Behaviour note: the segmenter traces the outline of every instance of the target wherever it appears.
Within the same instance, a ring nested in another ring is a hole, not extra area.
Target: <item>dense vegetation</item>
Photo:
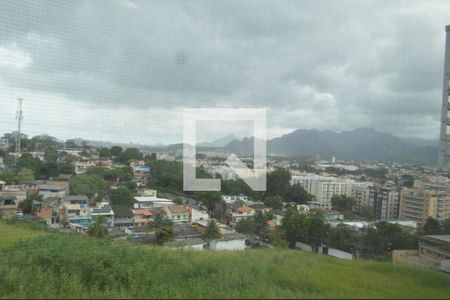
[[[52,233],[5,247],[5,234],[0,234],[0,298],[92,298],[96,297],[117,298],[300,298],[343,298],[347,297],[369,298],[450,298],[450,278],[436,272],[410,267],[364,261],[344,261],[293,250],[250,250],[242,252],[183,251],[154,247],[133,246],[126,242],[116,242],[60,233]],[[16,226],[0,224],[0,230],[14,236],[27,230]],[[38,231],[31,233],[29,237],[42,234]]]

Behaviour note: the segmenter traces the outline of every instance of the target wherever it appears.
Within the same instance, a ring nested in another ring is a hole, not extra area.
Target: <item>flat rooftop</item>
[[[450,243],[450,235],[427,235],[424,237],[426,237],[437,240],[442,241],[448,243]]]
[[[138,202],[161,202],[172,203],[172,200],[167,199],[163,198],[159,198],[154,196],[142,196],[140,197],[134,197],[134,199]]]

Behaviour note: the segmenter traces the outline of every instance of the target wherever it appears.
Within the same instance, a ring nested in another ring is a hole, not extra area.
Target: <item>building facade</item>
[[[412,188],[410,189],[406,189],[401,191],[400,212],[400,218],[408,220],[412,220],[417,221],[421,226],[425,223],[427,218],[431,217],[440,221],[450,218],[450,193],[446,191],[430,190]]]
[[[386,220],[399,219],[400,197],[400,189],[396,187],[391,187],[387,186],[381,187],[373,187],[369,187],[369,194],[368,203],[369,207],[373,208],[374,214],[377,219]]]
[[[299,184],[309,193],[315,198],[309,205],[325,208],[331,209],[331,198],[335,195],[345,195],[351,197],[352,195],[352,188],[356,181],[349,179],[345,179],[332,177],[322,176],[315,174],[309,173],[305,175],[299,175],[291,177],[291,185]]]

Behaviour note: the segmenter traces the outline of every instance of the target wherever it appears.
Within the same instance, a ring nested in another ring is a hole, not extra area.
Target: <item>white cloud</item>
[[[23,69],[30,64],[32,60],[30,55],[25,52],[20,50],[15,44],[13,44],[3,47],[0,46],[0,68],[5,67],[12,67],[16,69]]]

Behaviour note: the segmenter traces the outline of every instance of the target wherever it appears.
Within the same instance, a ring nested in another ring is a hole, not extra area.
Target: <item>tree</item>
[[[226,203],[225,201],[221,199],[220,201],[216,202],[216,203],[211,213],[211,216],[214,218],[219,219],[223,218],[226,212]]]
[[[326,240],[329,230],[329,225],[325,222],[324,217],[321,213],[313,212],[308,215],[308,239],[310,244],[315,252],[317,252],[322,243]]]
[[[109,158],[111,155],[111,153],[109,149],[107,148],[100,148],[99,153],[99,157],[105,158]]]
[[[70,163],[66,162],[61,162],[63,163],[59,163],[58,167],[60,175],[61,174],[74,174],[75,170],[74,166]]]
[[[276,209],[282,209],[283,207],[283,200],[280,196],[276,195],[277,196],[268,196],[263,199],[263,203],[267,206]]]
[[[331,202],[333,209],[340,211],[351,211],[355,201],[354,200],[354,199],[345,195],[333,195],[331,199]]]
[[[17,181],[22,184],[25,183],[29,182],[35,179],[35,177],[33,171],[27,168],[21,168],[17,175]]]
[[[96,197],[99,198],[107,194],[109,188],[109,184],[105,180],[98,176],[94,175],[85,174],[81,174],[72,177],[69,182],[70,191],[76,195],[86,195],[90,198]]]
[[[75,149],[79,147],[77,143],[72,139],[68,139],[70,140],[66,140],[65,145],[65,147],[70,149],[71,148]]]
[[[170,240],[173,234],[173,222],[166,217],[158,213],[155,217],[153,221],[149,223],[148,227],[149,231],[154,232],[155,232],[156,240],[157,244],[162,244],[167,241]]]
[[[16,169],[19,170],[23,168],[25,168],[29,169],[33,171],[35,177],[39,176],[40,164],[40,163],[39,159],[35,158],[30,154],[28,153],[23,153],[20,158],[18,158],[16,165]]]
[[[50,178],[57,177],[59,174],[59,166],[57,162],[49,161],[50,162],[45,162],[42,164],[41,165],[39,173],[41,174],[39,175],[46,178]]]
[[[245,234],[254,234],[256,230],[256,228],[255,223],[253,218],[249,217],[250,218],[246,218],[242,219],[237,223],[235,228],[237,232],[239,232]]]
[[[114,146],[109,150],[110,154],[111,155],[115,157],[119,156],[122,152],[123,151],[122,147],[118,146]]]
[[[18,206],[25,214],[29,214],[33,212],[33,205],[34,201],[42,201],[42,195],[38,195],[37,193],[32,193],[34,194],[27,195],[27,196],[24,200],[20,202]]]
[[[294,248],[297,241],[307,242],[308,232],[308,221],[306,216],[297,212],[297,211],[292,209],[288,209],[285,214],[284,219],[283,217],[281,228],[284,232],[287,239],[289,248]]]
[[[368,248],[370,253],[377,254],[385,254],[395,249],[409,249],[417,247],[417,239],[413,236],[407,233],[403,233],[401,227],[397,224],[392,224],[386,221],[382,221],[377,223],[373,226],[368,227],[364,230],[364,234],[362,240],[366,248]]]
[[[136,148],[129,148],[124,151],[118,156],[118,161],[123,163],[126,164],[127,164],[134,160],[138,160],[142,159],[142,153]]]
[[[267,221],[272,219],[273,217],[274,216],[270,213],[266,213],[259,210],[258,210],[253,217],[255,225],[256,231],[259,231],[263,229],[267,226]]]
[[[267,175],[267,185],[266,196],[273,195],[277,195],[281,196],[285,195],[285,192],[289,189],[290,185],[291,176],[288,170],[283,168],[277,168],[272,172]]]
[[[220,228],[218,226],[216,221],[214,220],[212,220],[207,224],[206,229],[202,236],[204,240],[208,241],[208,242],[212,240],[218,239],[222,236],[220,232]]]
[[[110,193],[110,200],[112,205],[119,207],[132,207],[134,202],[132,193],[127,189],[121,187],[117,189],[112,189]]]
[[[344,224],[339,224],[334,228],[330,228],[329,234],[326,242],[328,246],[344,251],[351,252],[355,247],[357,243],[357,239],[355,230],[351,227]]]
[[[114,169],[115,173],[117,178],[119,178],[121,182],[129,182],[133,180],[134,178],[134,173],[132,168],[128,166],[120,168],[118,168]]]
[[[4,181],[5,183],[9,185],[15,183],[17,178],[15,172],[11,169],[5,169],[1,171],[0,172],[0,180]]]
[[[91,236],[98,238],[103,238],[107,236],[108,232],[107,228],[105,226],[107,223],[107,221],[105,217],[103,216],[96,216],[95,221],[91,226],[88,231],[88,234]]]
[[[450,218],[445,220],[444,220],[442,224],[442,234],[450,234]]]
[[[45,151],[44,157],[44,161],[47,162],[51,162],[56,163],[58,158],[58,153],[56,149],[54,149],[50,148]]]
[[[306,191],[300,184],[294,184],[296,185],[289,186],[287,189],[284,197],[285,201],[292,202],[294,202],[298,204],[305,204],[311,201],[312,201],[313,196]]]
[[[208,210],[211,215],[213,211],[216,206],[216,204],[220,203],[222,200],[221,193],[219,192],[213,192],[210,191],[206,192],[200,192],[196,193],[197,198]]]
[[[157,160],[157,154],[153,152],[153,154],[152,152],[149,156],[148,153],[144,158],[144,159],[146,163],[151,162],[153,162]]]
[[[423,227],[423,231],[425,235],[432,235],[441,234],[442,231],[440,223],[435,219],[431,217],[429,217]]]

